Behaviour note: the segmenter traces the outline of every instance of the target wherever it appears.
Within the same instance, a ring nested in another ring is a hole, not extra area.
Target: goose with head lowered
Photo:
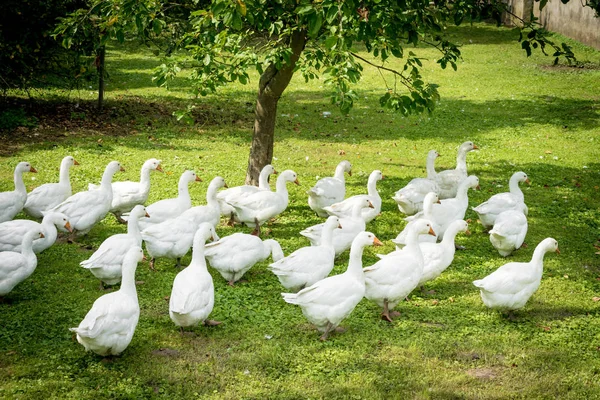
[[[221,191],[217,195],[217,199],[219,203],[220,210],[222,215],[230,217],[229,225],[233,226],[235,222],[240,222],[235,213],[235,209],[227,203],[236,201],[250,194],[263,190],[271,191],[269,183],[270,175],[277,174],[277,172],[272,165],[269,164],[263,167],[259,176],[259,186],[257,187],[253,185],[245,185],[234,187]]]
[[[291,170],[285,170],[279,176],[276,183],[276,191],[274,192],[264,190],[253,193],[231,202],[229,204],[235,209],[239,219],[248,226],[255,228],[252,234],[260,236],[260,226],[270,219],[278,215],[287,208],[289,201],[289,196],[286,184],[289,182],[293,182],[298,185],[300,184],[297,178],[297,174]]]
[[[522,308],[533,294],[536,292],[540,285],[543,272],[543,259],[545,254],[549,252],[555,252],[560,254],[557,241],[552,238],[546,238],[538,244],[534,251],[531,261],[527,262],[512,262],[505,264],[489,275],[482,279],[474,281],[473,284],[480,290],[480,294],[483,302],[488,308],[510,311],[516,310]]]
[[[149,217],[144,206],[138,205],[131,211],[128,222],[127,233],[123,234],[116,234],[108,237],[92,255],[88,259],[81,262],[80,266],[87,269],[97,278],[101,280],[101,288],[104,289],[104,284],[109,285],[115,285],[121,281],[122,273],[121,268],[124,258],[131,247],[141,247],[142,241],[139,226],[139,219]]]
[[[47,183],[37,187],[28,193],[26,202],[23,209],[24,212],[34,218],[43,218],[43,212],[49,210],[62,202],[72,195],[72,191],[69,174],[71,166],[80,164],[71,156],[67,156],[62,159],[60,167],[59,179],[59,183]]]
[[[122,282],[119,290],[101,296],[93,303],[92,307],[78,326],[69,330],[76,333],[77,341],[84,346],[86,351],[91,351],[102,356],[118,355],[128,347],[132,339],[139,320],[140,310],[135,281],[135,273],[138,263],[145,257],[140,247],[134,246],[127,252],[122,265]]]
[[[446,170],[437,173],[436,178],[439,188],[438,194],[441,200],[456,197],[460,183],[467,178],[467,170],[466,157],[468,152],[479,149],[479,147],[470,141],[466,141],[459,148],[456,161],[456,169]]]
[[[155,171],[163,172],[161,165],[161,160],[151,158],[144,162],[141,169],[140,178],[140,182],[126,181],[112,182],[113,197],[110,212],[114,214],[118,221],[122,223],[127,223],[121,216],[124,213],[128,213],[137,205],[143,205],[146,201],[148,197],[150,188],[150,172]],[[92,190],[100,188],[97,185],[89,184],[88,188]]]
[[[365,295],[365,278],[362,268],[362,258],[364,247],[373,245],[378,246],[383,244],[370,232],[361,232],[356,237],[351,246],[349,263],[346,272],[323,279],[310,286],[303,289],[297,293],[282,293],[283,298],[287,303],[299,305],[308,321],[316,326],[317,330],[324,334],[319,338],[323,341],[327,339],[330,332],[336,330],[341,321],[348,317]]]
[[[437,175],[434,165],[436,158],[439,157],[439,153],[434,150],[430,150],[427,157],[426,170],[427,168],[427,178],[417,178],[413,179],[404,187],[396,192],[393,199],[397,204],[400,211],[409,216],[423,210],[423,202],[426,195],[430,192],[438,193],[440,189],[435,179]]]
[[[28,162],[19,162],[15,168],[14,173],[14,183],[15,189],[14,191],[0,192],[0,223],[3,222],[12,220],[23,208],[26,203],[27,197],[27,193],[22,174],[26,172],[36,173],[38,171]]]
[[[204,254],[205,241],[209,239],[215,240],[216,236],[213,225],[202,222],[194,236],[192,261],[188,266],[178,273],[174,280],[169,302],[169,313],[171,320],[180,328],[182,335],[185,327],[195,326],[200,323],[211,326],[221,324],[217,321],[207,320],[214,307],[214,285],[212,277],[208,271]]]
[[[485,229],[493,226],[497,217],[504,211],[511,210],[516,210],[522,212],[526,215],[528,214],[528,209],[524,202],[524,196],[522,191],[519,186],[519,183],[523,182],[530,184],[528,177],[524,172],[520,171],[513,174],[509,181],[509,192],[495,194],[487,201],[472,209],[478,214],[480,221]]]
[[[273,262],[281,260],[284,256],[282,249],[278,242],[272,239],[262,240],[257,236],[238,232],[222,238],[215,242],[207,244],[205,246],[204,254],[210,265],[220,273],[230,286],[234,286],[235,282],[239,281],[248,270],[257,263],[265,260],[271,255]]]
[[[432,224],[432,228],[436,233],[440,230],[438,225],[434,221],[434,217],[432,213],[433,206],[436,204],[441,204],[437,194],[432,191],[425,196],[423,203],[423,211],[419,214],[421,219],[429,220]],[[406,236],[411,227],[418,219],[410,217],[405,219],[405,220],[409,221],[405,227],[392,242],[396,244],[396,249],[398,250],[402,248],[406,245]],[[433,236],[429,234],[424,234],[419,236],[419,242],[424,243],[424,242],[433,243],[437,242],[437,236]]]
[[[287,289],[293,291],[297,291],[309,286],[322,279],[328,276],[334,266],[335,252],[332,240],[333,231],[341,227],[339,218],[335,216],[330,216],[325,223],[321,245],[317,246],[309,246],[301,248],[284,258],[269,265],[269,269],[277,276],[281,284]]]
[[[504,211],[498,215],[492,228],[489,233],[491,242],[493,246],[502,256],[507,257],[522,246],[528,230],[528,224],[524,209],[520,210],[508,210]]]
[[[382,199],[377,190],[377,182],[385,178],[380,170],[374,170],[369,177],[367,187],[368,195],[358,195],[352,196],[340,202],[324,208],[325,211],[330,215],[334,215],[343,218],[352,216],[352,211],[354,206],[357,202],[364,204],[364,199],[368,199],[374,207],[372,208],[363,209],[361,214],[366,224],[371,221],[381,212]]]
[[[336,169],[333,177],[326,177],[319,180],[317,182],[312,188],[307,191],[309,207],[321,217],[326,217],[329,215],[323,209],[323,208],[342,201],[344,200],[346,190],[345,187],[345,175],[346,171],[351,177],[352,173],[352,164],[348,161],[344,160],[339,163]]]
[[[36,238],[33,243],[33,252],[40,253],[54,244],[58,234],[57,227],[63,228],[70,232],[72,231],[71,226],[66,215],[56,212],[46,212],[41,223],[30,220],[17,220],[7,221],[0,224],[0,251],[12,251],[19,252],[21,249],[21,245],[23,238],[27,232],[34,230],[39,230],[44,234],[44,238]]]
[[[14,287],[29,277],[35,270],[37,266],[37,257],[33,250],[33,241],[38,238],[43,238],[44,236],[41,230],[31,230],[26,233],[22,239],[20,252],[6,251],[0,253],[0,300],[14,289]]]
[[[95,224],[103,219],[109,211],[112,201],[112,180],[115,173],[125,170],[118,161],[111,161],[106,167],[102,177],[100,188],[97,190],[90,190],[76,193],[52,209],[52,211],[60,212],[66,215],[70,222],[74,233],[81,234],[87,234]]]

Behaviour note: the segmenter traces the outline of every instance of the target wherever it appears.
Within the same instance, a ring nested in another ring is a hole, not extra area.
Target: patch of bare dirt
[[[476,378],[484,380],[490,380],[495,378],[498,376],[497,372],[490,368],[472,368],[474,369],[469,369],[466,373],[470,376]]]

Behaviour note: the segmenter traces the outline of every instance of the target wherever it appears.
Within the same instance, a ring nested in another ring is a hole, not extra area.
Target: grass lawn
[[[329,104],[323,81],[305,82],[297,75],[279,103],[274,164],[278,170],[295,169],[303,186],[290,185],[290,206],[269,228],[287,254],[309,243],[297,232],[322,220],[309,210],[305,193],[318,177],[331,175],[340,159],[352,161],[354,175],[347,179],[347,195],[363,193],[370,171],[381,168],[386,178],[378,185],[383,199],[382,215],[367,226],[385,243],[385,248],[366,248],[363,265],[375,263],[375,253],[392,251],[392,240],[405,224],[391,196],[413,177],[424,176],[427,150],[439,150],[438,170],[453,167],[458,144],[472,139],[482,150],[468,154],[469,172],[480,177],[481,191],[469,191],[471,207],[507,189],[510,174],[523,169],[533,182],[523,188],[529,211],[528,247],[517,251],[511,260],[528,262],[537,243],[549,236],[557,238],[562,255],[547,254],[541,287],[513,321],[485,308],[472,281],[488,274],[507,261],[499,256],[478,224],[471,223],[472,235],[456,237],[467,249],[457,253],[454,262],[441,277],[427,285],[427,293],[416,291],[396,308],[403,315],[392,324],[380,320],[378,306],[364,299],[342,325],[348,330],[322,343],[297,307],[282,302],[279,281],[266,268],[268,261],[257,265],[245,275],[247,281],[230,288],[214,269],[215,307],[211,318],[224,322],[219,327],[196,327],[196,336],[181,336],[169,318],[167,301],[176,272],[173,260],[159,259],[154,273],[142,262],[137,271],[141,318],[132,342],[122,356],[110,362],[82,349],[67,328],[77,326],[101,292],[96,279],[79,265],[106,237],[126,230],[110,215],[77,244],[57,244],[38,256],[38,269],[0,304],[0,399],[100,398],[356,398],[381,399],[600,398],[600,256],[596,254],[600,227],[600,52],[575,44],[576,55],[593,68],[551,68],[552,59],[536,54],[528,59],[520,48],[515,31],[479,24],[449,31],[462,46],[463,59],[457,72],[438,69],[433,51],[423,50],[425,79],[440,84],[442,99],[434,114],[406,118],[379,108],[378,99],[385,87],[378,73],[368,68],[358,89],[361,99],[347,118]],[[243,183],[251,136],[257,77],[247,86],[232,85],[213,97],[196,99],[195,126],[179,125],[169,114],[190,102],[184,77],[176,79],[171,91],[152,86],[151,75],[158,61],[142,48],[130,45],[108,51],[109,78],[106,114],[96,118],[86,102],[95,99],[91,88],[70,95],[81,98],[79,107],[40,101],[38,127],[3,134],[0,155],[0,191],[12,190],[12,170],[18,161],[29,160],[40,173],[24,175],[28,189],[57,178],[60,159],[70,153],[82,164],[70,171],[75,192],[99,180],[106,163],[117,158],[127,170],[115,179],[137,179],[144,159],[161,158],[166,174],[153,173],[150,202],[175,195],[178,176],[186,168],[194,169],[204,182],[190,185],[193,204],[203,204],[207,185],[214,176],[221,174],[232,187]],[[337,261],[333,274],[345,271],[349,255],[345,253]],[[216,229],[220,236],[250,229],[221,226]],[[476,220],[476,214],[469,209],[467,217]],[[62,94],[49,92],[46,99]]]

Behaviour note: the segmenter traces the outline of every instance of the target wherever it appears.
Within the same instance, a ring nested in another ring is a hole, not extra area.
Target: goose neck
[[[369,196],[379,197],[379,194],[377,190],[377,180],[375,179],[371,179],[368,181],[367,190]]]
[[[345,183],[345,166],[342,164],[341,164],[337,166],[333,177]]]
[[[324,227],[322,234],[321,241],[321,245],[326,246],[331,246],[333,243],[333,232],[336,227],[326,225]]]
[[[362,270],[362,258],[364,250],[364,245],[356,245],[351,247],[348,267],[347,272],[354,275],[364,277]]]
[[[456,160],[456,169],[459,170],[464,171],[466,174],[467,168],[466,159],[467,155],[467,151],[462,149],[459,149]]]
[[[135,237],[139,244],[141,244],[142,238],[140,231],[139,222],[139,218],[138,216],[134,214],[135,215],[130,215],[130,216],[127,223],[127,233]]]
[[[68,186],[69,188],[71,187],[70,180],[70,167],[68,163],[62,163],[61,165],[59,177],[59,184],[63,186]]]
[[[270,175],[269,171],[263,168],[259,176],[259,188],[265,190],[266,188],[266,190],[270,189],[269,181],[269,177]]]
[[[433,180],[436,178],[437,174],[434,164],[435,164],[435,157],[431,157],[427,159],[426,167],[427,175],[427,179]]]
[[[509,189],[510,193],[522,199],[524,198],[523,192],[522,191],[519,185],[519,181],[518,181],[517,177],[511,177],[510,181],[509,182]]]
[[[101,188],[112,190],[112,181],[114,174],[114,172],[108,169],[106,169],[103,174],[101,182]]]
[[[135,273],[137,266],[137,261],[134,262],[124,263],[122,269],[122,277],[121,286],[119,290],[123,292],[137,297],[137,293],[135,281]]]
[[[15,170],[14,175],[14,180],[15,190],[20,193],[26,194],[26,188],[23,179],[23,173],[17,170]]]

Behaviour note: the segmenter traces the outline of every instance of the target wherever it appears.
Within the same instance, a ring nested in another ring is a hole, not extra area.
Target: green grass
[[[385,247],[365,250],[364,266],[375,263],[375,253],[392,251],[391,239],[405,226],[391,195],[413,177],[425,175],[425,159],[428,149],[439,150],[438,169],[452,168],[458,144],[472,139],[482,150],[468,154],[469,172],[480,177],[482,191],[469,193],[473,206],[506,189],[510,174],[523,169],[533,182],[524,191],[529,210],[528,248],[521,249],[511,258],[516,261],[529,260],[537,242],[550,235],[558,240],[562,255],[547,254],[541,287],[513,322],[484,307],[471,281],[484,276],[506,262],[492,247],[479,224],[471,224],[472,235],[457,238],[468,250],[457,252],[454,263],[441,277],[426,286],[435,294],[414,293],[396,308],[403,314],[393,325],[380,320],[378,307],[364,299],[342,325],[349,329],[322,344],[297,307],[282,302],[279,283],[262,262],[249,271],[244,282],[231,289],[214,270],[216,301],[211,318],[225,322],[216,328],[196,327],[197,337],[181,337],[168,316],[168,297],[176,271],[171,260],[158,260],[156,273],[140,263],[137,274],[141,319],[130,347],[112,363],[84,351],[67,329],[79,323],[100,293],[97,279],[77,265],[93,251],[76,245],[57,244],[40,255],[36,272],[14,290],[0,306],[0,397],[5,398],[230,398],[415,398],[419,399],[522,398],[600,398],[600,301],[600,260],[593,245],[599,240],[600,69],[549,68],[553,59],[535,55],[527,59],[516,41],[516,32],[480,24],[451,30],[452,37],[465,45],[458,72],[439,70],[432,51],[424,50],[426,79],[441,84],[442,101],[434,114],[407,118],[379,109],[378,98],[384,87],[379,74],[369,69],[358,89],[362,98],[348,117],[341,116],[328,102],[322,80],[306,83],[297,75],[280,102],[277,124],[274,166],[279,170],[294,169],[303,186],[290,185],[290,207],[270,226],[271,236],[280,242],[286,254],[309,243],[297,234],[302,228],[322,221],[308,209],[305,192],[319,176],[331,175],[342,158],[352,161],[354,175],[347,179],[348,194],[364,193],[368,173],[380,168],[387,178],[378,185],[383,198],[383,213],[367,227],[386,243]],[[109,50],[110,77],[106,115],[97,118],[84,105],[95,97],[92,91],[80,91],[82,108],[55,109],[68,117],[60,125],[41,115],[38,128],[15,130],[0,154],[0,190],[12,190],[12,169],[18,161],[29,160],[40,173],[24,175],[28,189],[57,178],[60,159],[70,153],[82,164],[71,171],[76,192],[99,180],[105,163],[117,158],[127,170],[116,179],[137,179],[142,162],[151,156],[162,159],[166,174],[153,173],[150,202],[175,195],[177,178],[184,168],[194,168],[205,182],[190,185],[194,204],[203,204],[208,181],[221,174],[231,187],[243,183],[250,144],[256,76],[248,87],[231,85],[217,96],[195,100],[197,124],[192,127],[177,124],[169,113],[189,100],[182,77],[170,92],[152,86],[151,69],[158,62],[143,50],[132,45]],[[96,248],[107,236],[125,231],[110,215],[81,242]],[[598,66],[600,53],[575,44],[579,58]],[[334,274],[346,270],[348,253],[337,259]],[[216,230],[222,237],[235,231],[222,225]],[[322,118],[322,111],[333,111],[332,118]],[[55,103],[40,104],[52,110]]]

